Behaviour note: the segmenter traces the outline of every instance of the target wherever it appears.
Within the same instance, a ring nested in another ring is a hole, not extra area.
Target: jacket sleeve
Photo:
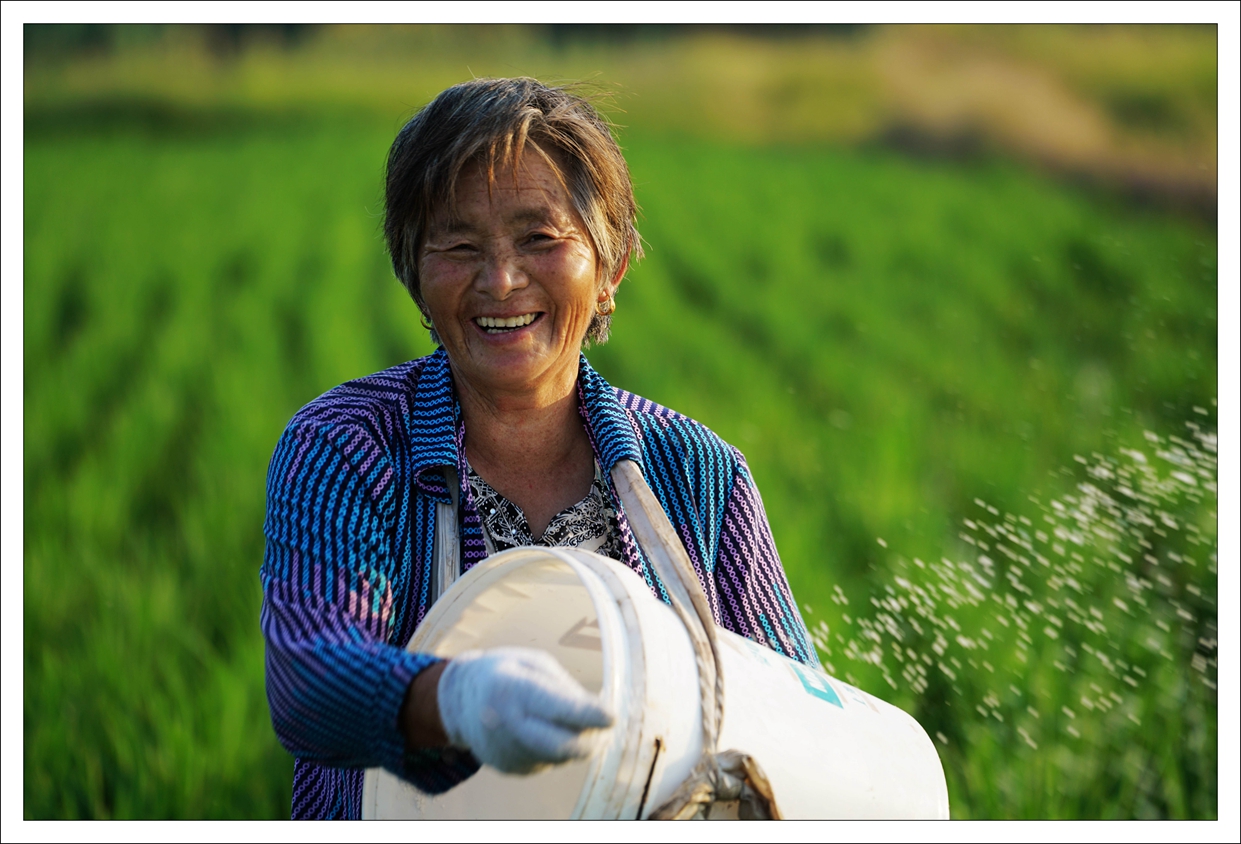
[[[766,645],[781,654],[810,666],[819,667],[819,659],[797,607],[778,554],[761,498],[743,456],[732,448],[736,460],[731,489],[725,503],[713,576],[716,586],[720,625],[731,631]]]
[[[384,527],[373,498],[378,482],[355,444],[360,434],[345,427],[299,426],[295,422],[281,437],[268,472],[265,558],[261,571],[263,591],[261,626],[266,645],[266,685],[273,726],[283,746],[297,757],[333,767],[356,768],[383,766],[428,793],[443,791],[472,774],[479,766],[470,754],[450,750],[407,753],[397,718],[412,678],[438,660],[431,655],[410,653],[393,644],[396,570],[389,531]]]

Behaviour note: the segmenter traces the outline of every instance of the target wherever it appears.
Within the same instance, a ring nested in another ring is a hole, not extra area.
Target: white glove
[[[453,745],[470,749],[479,761],[507,773],[531,773],[554,764],[589,755],[598,735],[592,728],[610,727],[614,717],[597,697],[586,691],[549,652],[528,648],[508,647],[469,651],[452,658],[438,681],[438,705],[445,732]]]

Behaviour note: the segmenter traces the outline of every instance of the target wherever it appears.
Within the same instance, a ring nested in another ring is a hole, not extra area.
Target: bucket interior
[[[505,646],[531,647],[549,651],[588,692],[600,693],[604,675],[602,642],[595,608],[589,593],[572,568],[553,556],[530,552],[534,558],[504,567],[503,577],[485,577],[467,586],[465,591],[447,595],[446,612],[423,623],[432,623],[421,649],[449,658],[466,650]],[[378,818],[565,819],[573,813],[591,770],[589,759],[550,767],[533,775],[507,775],[485,766],[467,781],[438,796],[425,795],[386,773],[379,781],[376,806]]]
[[[526,563],[455,601],[450,610],[439,622],[428,645],[437,656],[450,657],[468,650],[504,646],[520,646],[542,649],[552,654],[585,689],[596,694],[602,690],[603,674],[602,642],[596,611],[588,591],[570,567],[553,556]]]

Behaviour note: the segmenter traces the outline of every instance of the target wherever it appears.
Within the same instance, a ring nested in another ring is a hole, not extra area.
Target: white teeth
[[[493,317],[480,317],[476,318],[476,322],[482,327],[486,329],[509,329],[522,327],[531,323],[537,315],[536,313],[529,313],[521,316],[499,318]]]

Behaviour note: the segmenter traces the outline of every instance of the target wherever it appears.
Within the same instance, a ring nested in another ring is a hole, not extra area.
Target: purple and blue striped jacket
[[[266,684],[274,730],[295,759],[292,811],[293,818],[359,818],[364,768],[382,765],[430,794],[444,791],[476,772],[479,763],[468,752],[449,749],[406,752],[397,716],[410,681],[436,658],[403,650],[429,608],[436,503],[450,500],[442,467],[455,466],[459,480],[466,478],[462,422],[444,350],[433,354],[342,385],[311,402],[293,417],[275,449],[268,472],[261,625],[266,641]],[[779,560],[759,495],[742,455],[698,422],[607,384],[582,357],[578,386],[581,415],[606,479],[617,459],[635,459],[684,542],[719,625],[807,664],[819,664]],[[467,482],[460,489],[459,526],[464,571],[486,557],[480,520]],[[666,602],[663,588],[638,547],[613,489],[626,563]]]

